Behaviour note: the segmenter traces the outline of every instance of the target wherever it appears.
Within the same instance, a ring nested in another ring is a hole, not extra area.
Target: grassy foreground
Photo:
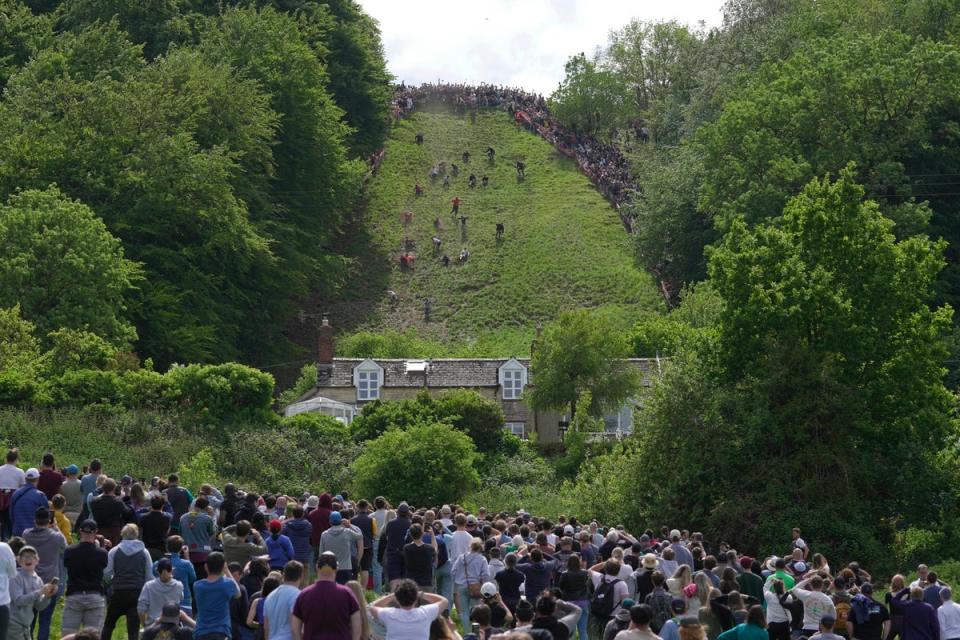
[[[450,345],[453,353],[525,353],[537,321],[549,321],[562,311],[582,307],[606,308],[627,326],[641,313],[663,308],[653,279],[634,265],[630,242],[615,212],[569,159],[557,153],[549,143],[518,128],[503,111],[483,111],[475,121],[450,114],[421,112],[395,126],[388,141],[384,163],[369,187],[369,199],[362,227],[351,233],[349,251],[357,262],[346,301],[328,307],[340,328],[411,331]],[[441,161],[462,166],[448,189],[427,177],[432,165]],[[406,236],[415,242],[416,265],[411,271],[399,269]],[[456,196],[463,200],[460,210],[467,219],[465,230],[451,213],[451,200]],[[520,181],[513,164],[519,159],[526,163],[526,178]],[[431,299],[431,323],[423,322],[424,298]],[[464,246],[471,253],[468,262],[458,265],[457,256]],[[504,239],[495,239],[495,224],[505,224]],[[392,307],[386,293],[391,289],[398,293],[398,303]],[[467,184],[470,173],[477,174],[478,186],[472,190]],[[435,232],[444,244],[434,252],[431,240]],[[403,211],[413,211],[412,223],[404,228]],[[497,151],[492,163],[483,152],[490,145]],[[422,197],[414,197],[414,185],[419,183],[426,190]],[[459,156],[467,149],[473,155],[465,166]],[[446,268],[439,261],[445,252],[452,260]],[[491,178],[488,188],[478,184],[484,174]],[[414,143],[417,132],[424,133],[424,145]],[[433,223],[438,216],[443,227],[437,233]]]

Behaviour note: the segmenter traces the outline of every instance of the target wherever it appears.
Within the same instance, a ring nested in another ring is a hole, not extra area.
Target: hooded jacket
[[[223,530],[222,537],[223,547],[223,551],[226,563],[235,562],[245,565],[253,557],[267,554],[267,547],[265,542],[258,534],[254,537],[252,530],[250,536],[241,538],[237,534],[237,525],[232,525]],[[248,541],[249,537],[259,541],[259,543]]]
[[[104,579],[111,582],[114,590],[140,590],[152,575],[152,560],[142,541],[138,540],[122,540],[118,545],[110,549],[108,556],[107,566],[104,572]]]
[[[293,546],[295,559],[300,562],[309,565],[311,558],[312,548],[311,543],[312,529],[312,525],[306,518],[290,519],[284,523],[283,533],[289,538]]]
[[[324,493],[319,497],[318,506],[310,512],[308,518],[312,528],[310,540],[310,544],[315,547],[319,545],[322,533],[330,528],[330,516],[332,512],[332,496],[328,493]]]
[[[340,525],[331,527],[321,535],[320,549],[321,553],[328,551],[336,553],[339,570],[349,570],[353,568],[352,559],[356,555],[357,542],[362,540],[362,534],[347,526]]]
[[[164,605],[170,603],[181,604],[184,593],[184,586],[180,581],[173,579],[165,583],[158,578],[148,581],[144,586],[137,601],[137,612],[146,614],[146,625],[153,624],[160,616]]]

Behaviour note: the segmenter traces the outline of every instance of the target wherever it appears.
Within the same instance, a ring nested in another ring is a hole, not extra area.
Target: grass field
[[[393,128],[380,171],[369,186],[368,204],[362,226],[351,231],[348,251],[357,260],[346,298],[326,307],[338,328],[410,331],[447,344],[453,354],[500,355],[525,353],[538,321],[548,321],[564,310],[583,307],[606,309],[628,326],[642,313],[664,308],[652,278],[634,265],[630,242],[615,212],[569,159],[557,153],[549,143],[518,128],[503,111],[483,111],[476,121],[446,113],[419,112]],[[438,160],[462,165],[449,190],[442,187],[442,180],[431,183],[427,173]],[[415,242],[416,265],[412,270],[402,271],[398,262],[407,236]],[[460,211],[468,219],[464,229],[450,212],[453,197],[463,200]],[[490,177],[490,186],[470,189],[467,184],[469,173]],[[434,219],[440,218],[442,247],[433,251]],[[526,162],[526,178],[520,181],[513,164],[518,160]],[[423,300],[431,299],[431,323],[423,322]],[[457,264],[457,255],[464,246],[471,252],[466,264]],[[392,308],[386,294],[390,288],[398,293],[398,303]],[[504,239],[495,240],[495,224],[505,224]],[[404,228],[403,211],[413,211],[413,223]],[[497,151],[493,163],[483,154],[488,145]],[[466,166],[459,157],[466,149],[473,155]],[[413,196],[417,182],[426,190],[422,197]],[[414,143],[417,131],[425,135],[424,145]],[[452,260],[446,268],[439,260],[445,252]]]

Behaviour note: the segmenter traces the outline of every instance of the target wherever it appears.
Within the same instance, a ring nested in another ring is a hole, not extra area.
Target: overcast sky
[[[653,2],[649,0],[491,0],[468,2],[456,0],[359,0],[360,4],[380,23],[389,69],[397,79],[416,84],[429,81],[506,84],[548,94],[556,89],[568,57],[582,51],[590,53],[606,42],[608,33],[623,26],[633,17],[648,20],[674,19],[694,26],[702,20],[708,27],[720,25],[722,0],[674,0]]]

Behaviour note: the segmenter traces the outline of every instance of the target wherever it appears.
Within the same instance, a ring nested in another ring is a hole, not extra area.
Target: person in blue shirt
[[[239,598],[241,593],[239,585],[229,573],[225,573],[225,562],[223,554],[219,552],[213,552],[208,555],[206,562],[207,577],[193,584],[197,611],[194,640],[229,640],[232,636],[230,612],[230,604],[233,599]]]
[[[265,640],[292,640],[292,632],[290,624],[290,617],[300,590],[300,584],[303,577],[304,567],[299,561],[290,561],[283,567],[283,584],[268,595],[264,602],[263,633]]]
[[[169,559],[173,567],[173,577],[183,584],[183,599],[180,604],[182,610],[188,615],[193,616],[191,589],[197,579],[195,568],[189,560],[182,557],[181,552],[189,555],[189,551],[184,551],[185,547],[183,540],[180,536],[173,535],[167,539],[166,548],[167,552],[164,557]],[[155,562],[153,568],[154,577],[160,577]]]
[[[37,488],[40,475],[36,468],[29,468],[25,475],[26,483],[14,492],[10,499],[9,511],[12,524],[12,535],[21,536],[25,530],[34,527],[36,511],[41,508],[47,509],[49,505],[46,495]]]
[[[277,519],[272,519],[269,524],[270,535],[265,540],[269,556],[269,563],[271,570],[282,570],[286,563],[295,559],[295,554],[294,549],[289,537],[281,533],[283,528],[281,521]]]

